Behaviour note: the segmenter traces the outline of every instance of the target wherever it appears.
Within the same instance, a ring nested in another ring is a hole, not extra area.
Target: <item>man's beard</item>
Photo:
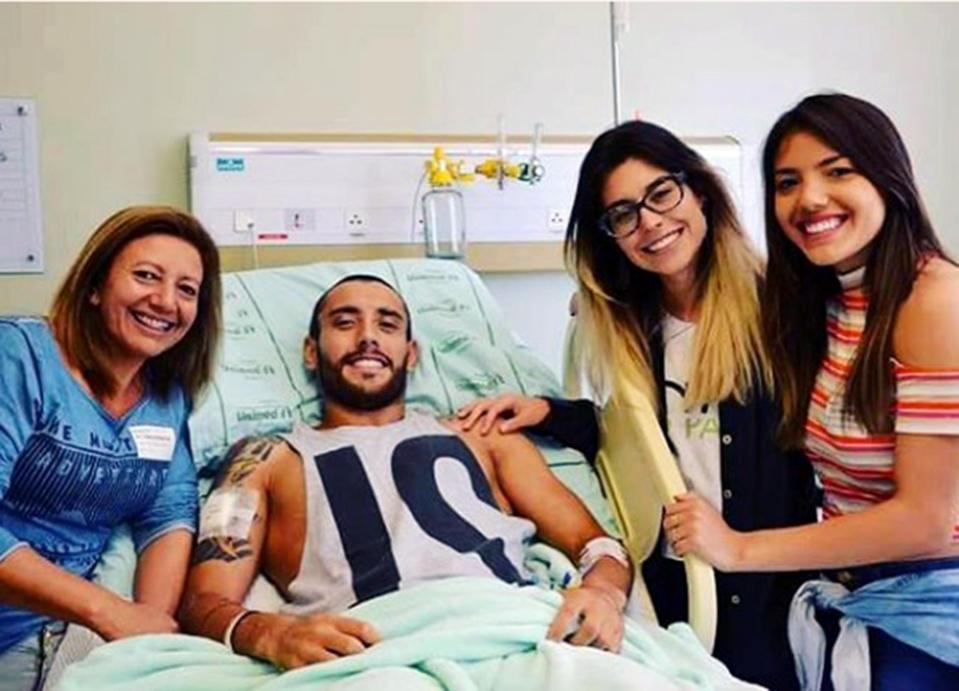
[[[407,372],[405,366],[395,370],[391,378],[378,390],[366,390],[349,382],[342,374],[342,369],[328,359],[324,353],[319,352],[319,366],[317,372],[317,382],[324,400],[332,401],[348,409],[364,411],[375,411],[386,407],[402,399],[405,393],[407,380]]]

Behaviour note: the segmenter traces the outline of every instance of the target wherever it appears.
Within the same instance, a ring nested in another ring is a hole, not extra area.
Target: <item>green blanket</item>
[[[68,668],[56,691],[131,689],[139,691],[254,689],[261,691],[313,688],[388,691],[451,689],[455,691],[486,689],[505,691],[609,689],[741,689],[758,688],[733,679],[724,666],[707,654],[686,624],[675,624],[668,631],[649,623],[628,621],[621,655],[544,640],[545,632],[561,602],[561,594],[534,586],[516,587],[491,579],[457,578],[433,582],[382,596],[351,608],[349,615],[373,623],[385,639],[362,654],[283,673],[266,664],[230,653],[221,643],[184,635],[146,635],[98,647],[87,659]]]

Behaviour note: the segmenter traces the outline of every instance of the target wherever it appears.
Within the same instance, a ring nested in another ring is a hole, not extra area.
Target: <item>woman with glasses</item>
[[[769,266],[763,297],[766,331],[783,403],[782,442],[792,448],[804,448],[822,481],[824,522],[809,526],[749,532],[730,524],[701,502],[686,499],[667,509],[666,531],[681,553],[696,552],[723,570],[824,569],[824,579],[804,585],[790,621],[794,650],[809,667],[808,677],[872,679],[872,689],[959,689],[959,269],[945,254],[923,207],[903,141],[888,117],[874,105],[846,94],[811,95],[779,118],[766,140],[763,157]],[[815,609],[829,639],[839,631],[833,655],[822,655],[820,628],[808,625]]]
[[[761,263],[746,240],[723,182],[702,157],[665,129],[647,122],[629,122],[603,133],[593,144],[582,165],[566,243],[567,257],[577,276],[585,361],[593,390],[606,395],[616,379],[644,389],[657,404],[660,422],[689,487],[740,531],[787,526],[815,520],[811,466],[801,453],[781,454],[773,438],[780,418],[770,399],[773,366],[763,344],[760,311]],[[718,625],[714,653],[736,676],[780,691],[798,688],[787,641],[786,622],[790,599],[804,577],[800,574],[717,573]],[[465,426],[488,431],[499,417],[501,433],[529,427],[595,457],[599,434],[593,403],[507,395],[475,403],[459,412]],[[687,619],[686,588],[682,562],[661,534],[658,546],[641,568],[661,625]]]

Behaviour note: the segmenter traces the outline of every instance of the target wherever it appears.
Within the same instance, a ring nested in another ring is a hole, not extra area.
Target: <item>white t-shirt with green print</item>
[[[667,315],[662,322],[664,353],[664,371],[667,431],[677,453],[679,470],[689,489],[699,494],[721,511],[722,501],[719,408],[716,402],[687,409],[684,399],[687,387],[689,367],[694,354],[696,324]],[[666,556],[675,557],[667,547]]]

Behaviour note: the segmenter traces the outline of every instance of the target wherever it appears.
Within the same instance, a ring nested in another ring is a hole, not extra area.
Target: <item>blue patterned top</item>
[[[196,478],[187,440],[188,401],[178,386],[166,401],[147,394],[121,418],[114,418],[76,381],[66,367],[46,322],[36,318],[0,318],[0,562],[17,549],[27,546],[62,569],[89,578],[115,526],[129,522],[138,552],[163,534],[179,528],[195,531],[197,503]],[[35,613],[0,605],[0,653],[41,627],[46,618]]]

